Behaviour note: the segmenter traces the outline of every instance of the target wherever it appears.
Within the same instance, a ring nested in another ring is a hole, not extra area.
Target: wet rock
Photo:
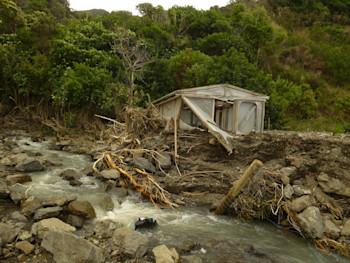
[[[323,236],[324,230],[322,216],[320,211],[318,207],[313,206],[309,206],[311,207],[306,208],[303,212],[297,215],[297,218],[300,224],[303,231],[309,238],[320,238]]]
[[[103,209],[105,209],[107,211],[112,211],[114,208],[114,204],[112,199],[111,196],[107,195],[102,197],[100,203]]]
[[[8,221],[6,223],[0,222],[0,235],[1,243],[4,244],[10,243],[15,240],[15,239],[23,228],[25,224],[20,222]]]
[[[21,212],[24,216],[28,217],[32,215],[32,214],[36,212],[36,210],[42,207],[41,202],[42,202],[40,199],[33,196],[31,196],[26,200],[21,203]]]
[[[18,211],[16,211],[10,214],[10,219],[11,219],[18,222],[27,222],[27,218]]]
[[[186,202],[183,201],[179,199],[176,199],[175,202],[176,204],[184,206],[182,205],[186,205]],[[216,205],[216,207],[217,207],[217,206]],[[216,209],[216,208],[215,207],[215,209]]]
[[[121,224],[118,222],[111,219],[107,219],[103,220],[99,220],[94,229],[94,232],[97,237],[101,239],[102,238],[110,238],[113,234],[115,230],[121,227]]]
[[[311,200],[310,196],[306,195],[301,197],[300,197],[293,200],[292,201],[290,204],[290,208],[295,212],[297,212],[297,213],[302,211],[306,208],[310,206],[311,206]]]
[[[15,247],[20,250],[27,255],[33,252],[34,250],[34,244],[33,246],[30,242],[26,241],[21,241],[16,243]]]
[[[159,155],[157,155],[156,161],[157,167],[163,169],[167,169],[171,168],[172,164],[172,162],[171,155],[167,153],[162,153]]]
[[[134,156],[133,159],[133,163],[136,168],[143,169],[149,172],[155,173],[156,171],[156,169],[152,163],[146,159],[142,157],[136,156]]]
[[[93,263],[97,263],[104,262],[104,258],[102,250],[90,242],[82,238],[70,233],[57,229],[50,229],[43,239],[41,245],[43,248],[52,253],[54,261],[57,263],[73,263],[78,262]]]
[[[143,257],[146,253],[148,248],[148,238],[140,233],[132,230],[127,227],[123,227],[123,228],[116,229],[112,237],[112,243],[117,246],[119,251],[125,255],[132,258],[139,258]]]
[[[182,256],[181,259],[181,263],[202,263],[202,259],[199,257],[194,255],[191,255],[187,256]]]
[[[64,171],[58,176],[60,176],[64,179],[69,181],[74,180],[79,180],[81,176],[77,173],[78,172],[72,169],[68,169]]]
[[[63,140],[61,141],[56,143],[55,145],[58,147],[60,148],[58,149],[63,149],[65,147],[72,145],[72,141],[70,140]]]
[[[146,228],[152,228],[156,226],[157,225],[157,221],[151,218],[139,218],[135,223],[135,229]]]
[[[329,219],[325,217],[323,217],[323,223],[325,235],[330,238],[335,240],[339,238],[341,230],[340,229],[337,225],[336,225]]]
[[[17,174],[13,175],[8,175],[6,178],[6,183],[11,186],[17,183],[22,184],[26,183],[27,182],[31,182],[32,180],[31,176],[30,176],[27,174]]]
[[[56,218],[52,218],[48,219],[44,219],[32,225],[31,232],[33,235],[37,235],[39,239],[42,239],[50,229],[54,228],[62,230],[68,232],[75,232],[76,228],[68,224],[67,224],[60,220]]]
[[[40,171],[44,170],[44,166],[42,165],[40,161],[32,157],[28,157],[23,161],[16,165],[16,170],[20,171],[21,172],[29,172]]]
[[[81,228],[83,226],[84,222],[84,218],[81,217],[76,215],[69,214],[66,219],[66,223],[68,223],[68,224],[73,226],[77,228]]]
[[[25,197],[25,193],[28,188],[22,185],[14,185],[9,187],[10,194],[10,198],[12,199],[15,204],[19,204],[21,200],[23,200]]]
[[[111,170],[103,170],[100,174],[104,179],[109,180],[116,180],[120,178],[120,175],[119,171],[118,171],[114,169],[109,169]]]
[[[4,180],[2,179],[0,179],[0,197],[1,199],[5,199],[9,197],[10,196],[10,192],[8,186]]]
[[[60,216],[59,215],[62,210],[62,207],[55,206],[57,207],[53,207],[41,208],[36,211],[34,216],[34,220],[36,220],[36,221],[48,218]]]
[[[95,210],[94,209],[90,202],[86,201],[73,201],[69,203],[68,208],[68,212],[74,215],[82,216],[84,218],[95,218],[96,216]]]
[[[310,195],[312,193],[311,190],[306,188],[306,187],[299,185],[294,185],[293,188],[294,194],[298,197],[305,195]]]
[[[78,186],[82,185],[82,182],[78,180],[73,180],[69,181],[69,184],[72,186]]]
[[[341,235],[349,238],[350,236],[350,219],[347,219],[343,221],[345,222],[345,223],[342,228]]]
[[[13,165],[15,166],[23,162],[28,158],[30,157],[27,154],[23,153],[18,153],[14,155],[10,158],[13,160]],[[14,148],[13,152],[15,150]]]
[[[170,249],[165,245],[162,245],[155,247],[152,251],[154,255],[156,263],[175,263],[179,261],[179,255],[175,249],[174,248]]]
[[[82,174],[86,175],[87,176],[93,176],[94,171],[92,167],[93,166],[88,166],[90,167],[87,167],[82,170]]]
[[[61,206],[62,206],[68,203],[68,199],[67,196],[61,195],[56,195],[58,196],[53,196],[49,197],[42,201],[42,206],[44,207]]]

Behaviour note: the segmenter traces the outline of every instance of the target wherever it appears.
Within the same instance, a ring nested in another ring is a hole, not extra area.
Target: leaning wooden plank
[[[214,213],[215,215],[219,215],[223,213],[227,207],[228,209],[231,204],[236,197],[246,185],[247,185],[251,178],[253,178],[259,171],[262,168],[263,164],[262,162],[258,160],[254,160],[248,168],[243,175],[238,181],[231,189],[224,199],[222,200],[217,208]]]

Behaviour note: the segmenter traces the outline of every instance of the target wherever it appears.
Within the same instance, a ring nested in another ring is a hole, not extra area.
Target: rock
[[[311,201],[310,196],[306,195],[295,199],[290,203],[290,207],[293,211],[298,213],[302,211],[306,208],[310,206],[311,206]]]
[[[282,183],[285,185],[288,185],[290,182],[290,177],[295,174],[297,169],[295,168],[297,167],[292,166],[290,167],[286,167],[282,168],[279,172],[281,176]]]
[[[112,199],[111,196],[107,195],[106,195],[101,198],[101,202],[100,203],[102,207],[103,208],[107,211],[112,211],[114,208],[114,204]]]
[[[294,194],[298,197],[305,195],[310,195],[312,193],[311,190],[308,189],[301,185],[294,185],[293,188]]]
[[[75,170],[71,169],[68,169],[64,171],[58,176],[60,176],[64,179],[69,181],[74,180],[78,180],[80,179],[80,175]]]
[[[44,219],[32,225],[31,232],[33,235],[37,235],[39,239],[42,239],[45,235],[50,229],[55,228],[60,229],[67,232],[75,232],[76,230],[76,228],[68,224],[67,224],[60,220],[56,218],[52,218],[48,219]]]
[[[44,219],[54,217],[60,216],[59,215],[62,210],[62,207],[55,206],[57,207],[53,207],[41,208],[36,211],[34,216],[34,220],[38,221]]]
[[[15,204],[19,204],[21,200],[23,200],[25,197],[25,193],[28,188],[26,186],[20,185],[9,186],[10,196],[11,200],[12,199]]]
[[[7,221],[6,223],[0,222],[0,237],[2,244],[5,244],[10,243],[15,240],[15,239],[18,235],[25,225],[25,224],[21,222]]]
[[[32,157],[28,157],[23,161],[16,165],[16,170],[23,172],[29,172],[40,171],[44,170],[44,166],[40,163],[40,161]]]
[[[200,257],[192,255],[188,255],[190,256],[182,256],[181,259],[181,263],[202,263],[202,259]]]
[[[135,223],[135,229],[144,228],[152,228],[156,226],[157,226],[157,221],[151,218],[139,218]]]
[[[30,176],[27,174],[17,174],[13,175],[8,175],[6,178],[6,183],[11,186],[17,183],[22,184],[26,183],[27,182],[31,182],[32,180],[31,176]]]
[[[339,238],[341,232],[339,227],[333,223],[330,219],[323,217],[323,224],[325,235],[330,238],[336,240]]]
[[[140,233],[132,230],[127,227],[123,227],[123,228],[116,229],[114,233],[113,234],[112,240],[113,244],[117,246],[122,253],[129,257],[134,258],[139,258],[143,257],[146,253],[148,248],[148,238]]]
[[[330,178],[327,174],[323,173],[322,173],[317,177],[320,186],[325,193],[333,193],[344,196],[350,197],[350,187],[349,187],[342,181],[336,178]]]
[[[317,180],[320,182],[325,182],[329,181],[329,178],[327,174],[323,172],[322,172],[317,176]]]
[[[313,206],[309,206],[311,207],[306,208],[303,212],[297,215],[297,218],[300,224],[302,229],[309,238],[320,238],[323,236],[324,230],[322,216],[320,211],[318,207]]]
[[[100,174],[103,178],[107,180],[112,180],[110,179],[116,180],[120,178],[120,174],[119,171],[118,171],[114,169],[109,169],[111,170],[103,170]]]
[[[62,206],[68,203],[68,199],[67,196],[61,195],[57,195],[55,196],[51,196],[42,201],[42,206],[44,207],[61,206]]]
[[[5,199],[9,197],[10,196],[10,192],[8,186],[4,180],[2,179],[0,179],[0,197],[1,199]]]
[[[22,241],[30,239],[32,236],[32,234],[31,233],[27,231],[25,231],[21,232],[18,236],[18,240],[22,240]]]
[[[77,228],[81,228],[82,227],[84,222],[84,218],[80,217],[81,216],[73,215],[69,214],[67,217],[66,222],[67,223],[70,225],[71,225]]]
[[[27,241],[19,241],[21,242],[17,242],[15,246],[18,249],[22,251],[27,255],[33,252],[34,250],[34,245],[33,245]]]
[[[12,166],[12,160],[11,162],[10,158],[6,157],[2,159],[1,158],[0,164],[4,165],[5,166]]]
[[[348,219],[343,221],[346,223],[344,224],[341,232],[341,235],[346,237],[349,238],[350,236],[350,219]]]
[[[71,186],[78,186],[82,185],[82,182],[78,180],[70,180],[69,183]]]
[[[16,211],[10,214],[10,219],[11,219],[18,222],[27,222],[27,218],[18,211]]]
[[[22,162],[23,162],[28,158],[30,157],[27,154],[23,153],[18,153],[11,157],[13,161],[13,165],[15,166],[21,163]]]
[[[146,159],[142,157],[134,156],[133,159],[134,166],[137,168],[146,170],[146,171],[154,173],[156,172],[156,169],[152,163]]]
[[[179,255],[175,249],[169,250],[167,246],[165,245],[162,245],[155,247],[152,251],[154,255],[156,263],[175,263],[179,261]]]
[[[289,184],[288,183],[284,189],[284,195],[287,199],[291,199],[294,193],[294,191],[293,187]]]
[[[172,162],[171,155],[167,153],[162,153],[159,155],[157,155],[156,162],[158,168],[165,169],[170,169],[172,165]]]
[[[86,175],[87,176],[93,176],[94,171],[92,167],[93,166],[88,166],[90,167],[87,167],[82,170],[82,174]]]
[[[110,238],[113,234],[115,230],[121,227],[121,224],[118,222],[111,219],[107,219],[103,220],[99,220],[94,229],[94,232],[97,237],[101,239],[102,238]]]
[[[74,215],[82,216],[82,217],[91,219],[96,217],[96,215],[95,211],[90,202],[86,201],[73,201],[69,203],[68,208],[68,212]]]
[[[21,212],[24,216],[28,217],[34,213],[37,212],[35,211],[41,207],[42,207],[40,199],[33,196],[31,196],[26,200],[21,203]]]
[[[186,202],[183,201],[179,199],[177,199],[176,198],[175,203],[182,206],[186,205]]]
[[[90,242],[82,238],[70,233],[68,233],[58,229],[50,229],[43,239],[41,245],[43,248],[52,253],[54,261],[57,263],[74,263],[78,262],[91,263],[100,263],[104,262],[104,258],[102,250]]]
[[[72,142],[71,140],[62,140],[64,141],[57,142],[55,145],[61,149],[65,147],[69,146],[73,143]]]

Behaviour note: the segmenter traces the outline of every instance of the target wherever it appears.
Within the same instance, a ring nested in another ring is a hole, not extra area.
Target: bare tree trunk
[[[129,84],[129,96],[128,103],[130,107],[131,107],[133,103],[134,87],[134,70],[131,70]]]

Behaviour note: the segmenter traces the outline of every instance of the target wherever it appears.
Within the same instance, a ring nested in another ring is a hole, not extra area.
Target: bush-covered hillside
[[[208,11],[197,10],[190,6],[183,7],[175,6],[168,10],[146,3],[138,5],[140,16],[133,16],[130,12],[122,11],[109,13],[102,10],[82,11],[70,11],[68,0],[0,0],[0,99],[2,103],[29,109],[41,116],[60,116],[73,125],[79,114],[99,113],[113,116],[127,104],[143,106],[148,102],[146,93],[155,99],[177,89],[221,83],[227,83],[270,95],[266,114],[275,128],[330,130],[335,124],[337,131],[342,132],[350,123],[350,0],[341,1],[313,0],[246,0],[234,1],[222,8],[214,6]]]

